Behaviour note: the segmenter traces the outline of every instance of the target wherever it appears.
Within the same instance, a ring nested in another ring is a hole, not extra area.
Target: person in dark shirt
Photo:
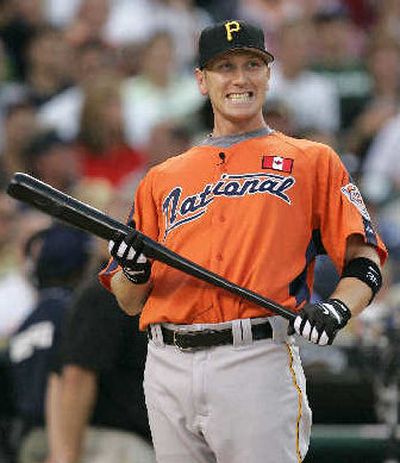
[[[138,330],[138,317],[131,317],[123,313],[119,308],[115,298],[101,286],[97,279],[93,279],[89,284],[85,285],[76,297],[69,313],[67,322],[63,331],[58,363],[49,380],[50,411],[49,415],[50,461],[69,463],[80,461],[102,463],[154,463],[155,459],[152,447],[142,384],[147,345],[146,335]]]
[[[31,275],[38,288],[38,298],[36,306],[11,337],[9,347],[9,356],[13,383],[16,417],[21,432],[18,451],[18,461],[22,463],[43,461],[45,454],[45,438],[44,434],[46,393],[48,375],[53,365],[60,338],[61,327],[72,297],[74,289],[86,271],[89,260],[91,239],[86,233],[57,224],[34,234],[27,242],[25,254],[32,267]]]

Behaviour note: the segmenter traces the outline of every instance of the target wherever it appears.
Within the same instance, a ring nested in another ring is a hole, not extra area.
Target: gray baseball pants
[[[157,463],[298,463],[302,461],[308,449],[311,427],[311,414],[305,390],[305,378],[298,349],[286,335],[286,323],[281,317],[270,317],[274,331],[273,339],[252,340],[251,325],[259,320],[238,320],[216,325],[163,325],[169,328],[181,330],[222,329],[232,326],[234,345],[226,345],[199,350],[183,351],[174,346],[164,344],[160,325],[151,325],[152,338],[149,342],[148,355],[146,363],[144,387]]]

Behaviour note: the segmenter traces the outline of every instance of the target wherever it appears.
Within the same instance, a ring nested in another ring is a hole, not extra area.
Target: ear
[[[267,66],[267,76],[266,87],[266,91],[268,91],[270,87],[270,78],[271,70],[269,66]]]
[[[208,95],[208,92],[206,80],[205,71],[201,70],[198,68],[196,68],[195,71],[195,77],[198,84],[199,89],[201,94],[204,96]]]

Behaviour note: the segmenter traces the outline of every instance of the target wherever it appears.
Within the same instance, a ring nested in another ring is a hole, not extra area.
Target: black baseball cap
[[[49,285],[49,283],[55,279],[58,281],[66,280],[76,273],[83,272],[93,251],[93,245],[92,237],[85,232],[59,223],[55,223],[48,228],[35,233],[29,238],[25,246],[25,256],[34,259],[34,265],[35,275],[41,288]],[[37,256],[33,256],[32,252],[36,243],[40,243],[41,247]]]
[[[230,20],[217,23],[204,29],[200,35],[199,44],[199,60],[198,64],[200,69],[203,69],[209,61],[226,52],[237,50],[248,50],[254,52],[264,59],[267,64],[274,60],[274,56],[266,50],[265,45],[264,33],[261,29],[242,20]]]

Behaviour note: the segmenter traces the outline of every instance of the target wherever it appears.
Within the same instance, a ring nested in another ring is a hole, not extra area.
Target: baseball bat
[[[127,234],[132,228],[107,215],[103,212],[70,196],[27,174],[18,172],[13,175],[6,192],[12,197],[22,201],[68,224],[88,232],[106,240],[114,240]],[[147,257],[155,259],[167,265],[231,293],[271,311],[291,321],[295,318],[296,314],[281,305],[246,288],[242,287],[199,265],[181,256],[143,234],[137,231],[139,237],[143,244],[143,252]]]

